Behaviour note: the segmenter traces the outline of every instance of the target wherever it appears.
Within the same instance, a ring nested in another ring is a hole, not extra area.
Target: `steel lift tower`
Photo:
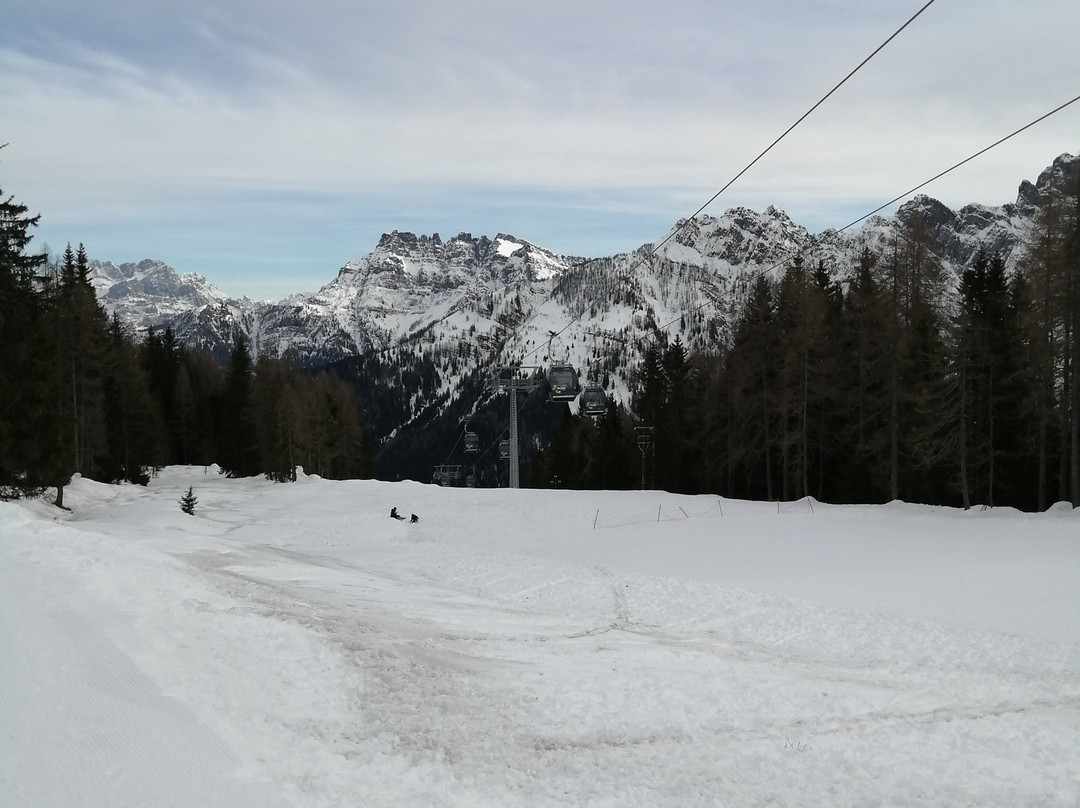
[[[537,389],[541,383],[535,372],[539,368],[527,366],[504,366],[493,369],[492,388],[497,391],[505,390],[510,392],[509,479],[509,488],[520,488],[519,468],[518,405],[518,392],[528,393]],[[522,376],[521,371],[529,371],[528,375]]]

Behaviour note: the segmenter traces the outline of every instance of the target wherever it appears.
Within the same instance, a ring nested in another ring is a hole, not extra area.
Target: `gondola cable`
[[[920,8],[782,133],[693,213],[684,219],[658,244],[649,246],[644,257],[631,264],[624,272],[628,275],[644,263],[653,259],[655,251],[674,237],[757,163],[846,83],[932,5],[937,0],[928,1]],[[383,348],[368,356],[377,356],[406,347],[419,339],[422,334],[430,331],[430,325],[419,334],[415,334]],[[551,336],[559,336],[584,315],[584,310]],[[571,266],[571,270],[582,267],[601,259],[587,259]],[[522,360],[540,351],[539,345],[530,352],[523,354]],[[512,334],[518,334],[524,323],[513,329]],[[554,286],[547,298],[538,305],[543,305],[554,292]]]
[[[662,240],[658,244],[647,246],[646,256],[633,263],[624,272],[629,275],[646,261],[651,261],[657,249],[672,239],[757,163],[869,62],[932,5],[936,0],[929,0],[925,4],[879,45],[843,78],[771,143],[692,214],[684,219]],[[552,336],[558,336],[585,315],[583,310]],[[525,356],[530,356],[540,350],[539,346]]]
[[[822,243],[835,237],[899,201],[906,198],[935,181],[979,157],[991,150],[1080,100],[1080,94],[969,156],[901,194],[886,202],[840,228],[826,231],[822,237]],[[659,332],[665,330],[688,313],[694,313],[712,302],[707,300],[700,305],[680,314],[680,316],[658,327]],[[800,252],[796,250],[791,255],[776,263],[755,272],[765,274],[786,264],[794,256]]]

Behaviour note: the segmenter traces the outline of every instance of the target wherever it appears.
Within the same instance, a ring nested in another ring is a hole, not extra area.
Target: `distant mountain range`
[[[534,366],[565,358],[624,401],[647,346],[679,336],[689,348],[714,348],[727,338],[751,279],[760,272],[782,273],[785,262],[798,252],[815,267],[820,260],[834,279],[845,282],[865,247],[882,252],[898,224],[920,219],[939,244],[942,259],[957,279],[981,248],[1002,254],[1010,271],[1018,265],[1040,201],[1054,182],[1080,169],[1078,157],[1062,154],[1032,182],[1022,181],[1015,202],[994,206],[972,203],[956,211],[922,194],[901,206],[895,216],[874,216],[852,231],[812,234],[773,206],[759,212],[742,207],[677,223],[656,248],[645,244],[632,252],[593,260],[558,254],[513,235],[479,236],[463,233],[447,239],[396,231],[383,235],[374,251],[341,267],[336,276],[314,294],[296,294],[274,303],[228,298],[199,274],[180,274],[157,260],[128,264],[92,262],[92,278],[103,305],[138,332],[170,326],[183,343],[210,349],[223,358],[242,335],[257,352],[290,357],[307,366],[324,365],[351,357],[374,356],[401,366],[425,350],[442,359],[444,397],[453,398],[457,379],[482,367],[515,362]]]

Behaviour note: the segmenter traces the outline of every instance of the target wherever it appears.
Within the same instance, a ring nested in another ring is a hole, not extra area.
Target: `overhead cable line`
[[[694,218],[701,213],[800,124],[808,117],[905,29],[930,6],[936,1],[929,0],[922,7],[853,69],[827,93],[790,126],[766,148],[684,221],[682,225],[676,228],[655,247],[662,246],[673,237]]]
[[[1053,115],[1080,100],[1080,96],[1077,96],[996,141],[970,156],[901,194],[834,232],[838,233],[843,232],[893,204],[903,199],[978,157]]]
[[[647,260],[651,261],[656,249],[662,246],[674,237],[757,163],[836,92],[933,4],[937,0],[928,1],[878,46],[782,133],[693,213],[678,225],[661,241],[647,250],[645,257],[631,264],[625,272],[630,273]],[[550,334],[552,338],[560,335],[584,315],[584,310],[569,321],[559,330]],[[379,352],[395,350],[409,344],[410,339],[385,348]],[[530,352],[523,354],[522,359],[526,358],[541,350],[539,345]],[[579,266],[587,265],[593,261],[584,261]]]
[[[824,231],[821,242],[825,242],[869,218],[875,214],[918,191],[991,150],[1080,100],[1080,94],[971,155],[950,167],[940,172],[838,229]],[[763,275],[786,264],[790,257],[757,271]],[[680,316],[657,328],[663,331],[679,320],[688,312],[683,312]],[[706,300],[700,305],[689,310],[691,314],[703,308],[711,301]],[[798,254],[798,249],[791,254]]]
[[[503,438],[508,436],[510,430],[508,426],[503,429],[494,442],[490,443],[482,452],[478,451],[471,465],[475,466],[494,449]],[[443,465],[448,465],[451,459],[468,432],[467,426],[463,426],[462,430],[446,458]],[[527,391],[524,399],[517,408],[517,413],[521,413],[531,397],[535,392],[535,388]],[[476,409],[475,406],[470,418],[476,414]]]
[[[829,98],[933,4],[936,0],[929,0],[875,49],[771,143],[692,214],[684,219],[661,241],[648,249],[646,258],[640,259],[629,267],[625,272],[630,273],[651,257],[657,249],[673,238],[757,163]],[[583,311],[552,336],[558,336],[584,315]],[[538,346],[532,353],[540,350]]]
[[[650,260],[655,250],[665,244],[674,237],[719,197],[827,100],[932,5],[937,0],[928,1],[878,46],[781,134],[692,214],[675,227],[666,237],[647,251],[647,256],[631,264],[625,272],[630,273],[647,260]],[[375,356],[399,349],[411,343],[415,337],[405,339],[374,352]],[[575,322],[582,317],[583,312],[572,319],[558,331],[552,333],[552,337],[560,335]],[[599,259],[587,259],[571,267],[571,269],[579,268],[594,262]],[[521,358],[526,358],[540,350],[540,345],[525,355]]]

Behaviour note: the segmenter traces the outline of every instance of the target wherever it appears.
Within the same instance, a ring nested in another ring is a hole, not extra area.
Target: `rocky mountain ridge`
[[[259,352],[291,357],[312,367],[352,357],[377,356],[383,361],[406,365],[424,352],[442,357],[442,393],[451,396],[462,373],[513,361],[534,366],[565,358],[624,400],[646,346],[676,337],[692,348],[715,349],[725,341],[751,279],[760,272],[781,273],[785,263],[798,253],[843,284],[865,247],[881,253],[895,236],[897,225],[919,219],[940,247],[941,259],[957,279],[981,248],[1001,253],[1011,271],[1022,261],[1024,240],[1051,185],[1080,170],[1080,159],[1063,154],[1033,182],[1022,181],[1015,201],[998,206],[969,204],[956,211],[922,194],[903,204],[894,216],[872,216],[855,229],[812,234],[771,205],[761,213],[742,207],[678,222],[664,238],[626,254],[591,260],[557,254],[510,234],[479,237],[463,232],[449,239],[396,231],[383,235],[372,252],[341,267],[336,277],[313,294],[296,294],[274,303],[229,299],[198,274],[179,275],[160,262],[144,261],[134,264],[92,263],[94,282],[104,306],[138,331],[169,325],[183,343],[210,348],[223,358],[241,335]],[[452,373],[447,357],[457,357]]]

